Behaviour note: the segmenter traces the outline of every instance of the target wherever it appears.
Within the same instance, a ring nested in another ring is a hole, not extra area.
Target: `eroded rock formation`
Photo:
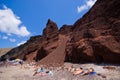
[[[43,34],[40,36],[36,36],[32,37],[24,44],[20,46],[13,49],[5,55],[3,57],[2,55],[2,59],[16,57],[14,58],[19,58],[23,59],[27,61],[36,61],[41,64],[62,64],[66,61],[67,62],[72,62],[76,63],[85,62],[94,62],[99,63],[103,62],[108,63],[120,63],[120,8],[120,1],[118,0],[97,0],[97,1],[93,7],[81,18],[78,20],[72,25],[64,25],[58,30],[57,24],[49,19],[46,25],[46,27],[43,31]]]

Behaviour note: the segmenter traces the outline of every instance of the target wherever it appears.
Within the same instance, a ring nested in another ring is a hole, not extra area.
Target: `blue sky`
[[[30,36],[41,35],[44,28],[45,28],[46,24],[46,23],[49,18],[55,22],[56,22],[59,28],[63,25],[66,24],[70,25],[74,23],[77,20],[83,16],[93,5],[96,1],[97,0],[0,0],[0,48],[14,47],[18,46],[23,43],[27,41],[30,37]]]

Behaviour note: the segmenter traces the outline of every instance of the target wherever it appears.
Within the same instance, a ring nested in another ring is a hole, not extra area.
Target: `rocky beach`
[[[43,67],[45,72],[51,70],[53,74],[52,76],[46,73],[43,74],[39,73],[34,76],[33,75],[35,71],[35,67],[36,68],[34,65],[26,64],[26,63],[22,65],[22,69],[20,64],[14,65],[12,65],[8,64],[7,66],[1,63],[0,66],[0,80],[119,80],[120,78],[120,65],[100,64],[99,65],[91,63],[83,64],[76,64],[68,63],[64,63],[64,66],[58,67]],[[72,64],[73,68],[80,68],[80,67],[84,69],[91,68],[93,68],[96,73],[97,74],[91,75],[85,75],[83,76],[79,74],[75,75],[70,71],[68,71],[68,69]]]
[[[3,50],[0,56],[0,80],[120,80],[120,0],[97,0],[93,6],[91,8],[83,17],[78,19],[74,24],[70,25],[64,24],[59,30],[59,28],[56,23],[50,19],[48,19],[48,20],[44,29],[43,28],[43,33],[35,36],[31,36],[30,39],[25,42],[25,43],[18,46],[3,54]]]

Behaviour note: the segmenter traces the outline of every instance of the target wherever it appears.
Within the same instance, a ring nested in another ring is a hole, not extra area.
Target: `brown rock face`
[[[46,25],[46,27],[43,31],[43,37],[47,40],[53,39],[54,38],[58,38],[58,31],[59,33],[58,29],[57,24],[52,21],[49,19]]]
[[[64,25],[60,28],[59,33],[63,35],[68,35],[72,33],[72,27],[74,26],[70,25]]]
[[[97,0],[97,1],[93,7],[80,19],[76,21],[73,25],[64,25],[58,30],[57,24],[50,20],[49,19],[46,25],[46,27],[43,31],[43,35],[41,36],[35,36],[30,38],[25,44],[20,46],[13,49],[1,58],[1,59],[12,58],[14,58],[12,57],[24,59],[27,61],[36,61],[41,64],[48,64],[53,65],[62,64],[66,61],[67,62],[81,63],[79,62],[94,62],[99,63],[103,62],[108,63],[116,63],[120,64],[120,8],[120,1],[118,0]]]
[[[74,62],[87,62],[85,61],[94,62],[104,62],[115,63],[119,63],[120,61],[120,26],[120,13],[119,15],[120,9],[119,10],[120,5],[120,1],[114,0],[111,1],[107,0],[98,0],[96,3],[88,13],[83,16],[84,17],[80,19],[74,24],[72,38],[72,46],[71,44],[72,49],[68,50],[69,52],[67,53],[68,61],[72,60]],[[74,45],[76,47],[73,47],[73,43]],[[70,46],[69,44],[68,48]],[[70,59],[70,60],[68,59],[69,57]],[[114,56],[114,60],[113,58]],[[78,56],[80,57],[77,57]]]

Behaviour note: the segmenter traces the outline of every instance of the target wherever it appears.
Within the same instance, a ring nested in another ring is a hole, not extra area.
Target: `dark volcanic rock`
[[[20,46],[13,49],[5,55],[1,57],[3,58],[1,59],[11,58],[13,57],[18,58],[25,59],[28,61],[34,60],[41,64],[56,64],[62,64],[64,61],[77,63],[82,62],[94,62],[99,63],[103,62],[108,63],[116,63],[120,64],[120,1],[118,0],[97,0],[97,1],[93,7],[80,19],[76,21],[73,25],[64,25],[58,30],[57,24],[49,19],[46,25],[46,27],[43,31],[43,35],[41,36],[35,36],[30,38],[25,44]]]
[[[48,53],[42,46],[39,51],[38,49],[37,55],[36,53],[36,58],[35,59],[37,62],[42,59],[48,55]]]

